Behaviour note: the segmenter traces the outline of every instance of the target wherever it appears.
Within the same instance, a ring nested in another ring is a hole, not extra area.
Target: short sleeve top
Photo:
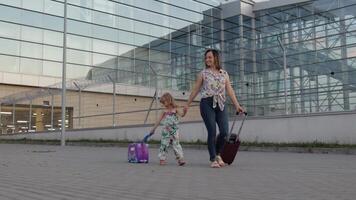
[[[213,97],[213,107],[214,109],[218,103],[220,110],[223,110],[226,99],[225,90],[226,80],[228,77],[228,73],[224,70],[220,69],[219,73],[215,73],[211,70],[209,69],[205,69],[201,71],[201,75],[203,79],[203,83],[202,87],[200,91],[201,95],[202,98]]]

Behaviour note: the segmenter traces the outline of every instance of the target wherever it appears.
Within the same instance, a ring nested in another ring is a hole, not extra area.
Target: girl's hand
[[[184,109],[183,107],[183,112],[181,116],[182,117],[184,117],[186,114],[187,113]]]
[[[144,139],[143,140],[144,143],[147,143],[148,139],[155,133],[151,132],[149,134],[145,135]]]
[[[188,111],[189,107],[190,106],[186,105],[183,107],[183,118],[185,116]]]

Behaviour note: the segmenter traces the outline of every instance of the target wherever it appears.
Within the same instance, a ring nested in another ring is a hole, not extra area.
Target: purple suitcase
[[[226,140],[223,148],[221,153],[221,157],[226,164],[231,165],[234,160],[239,148],[241,142],[239,137],[241,132],[242,127],[247,116],[247,114],[245,111],[244,116],[239,129],[238,134],[233,134],[232,131],[235,125],[237,118],[237,116],[235,117],[229,134],[226,138]]]
[[[149,159],[149,157],[148,144],[143,142],[136,142],[138,143],[133,143],[129,144],[128,149],[128,162],[133,163],[148,163]]]

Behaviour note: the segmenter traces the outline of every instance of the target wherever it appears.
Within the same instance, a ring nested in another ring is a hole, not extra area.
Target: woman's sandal
[[[220,166],[218,162],[217,161],[213,161],[213,163],[212,161],[210,167],[213,168],[220,168]]]
[[[222,159],[221,156],[216,156],[216,159],[217,163],[221,166],[219,167],[223,167],[227,165],[225,163]]]

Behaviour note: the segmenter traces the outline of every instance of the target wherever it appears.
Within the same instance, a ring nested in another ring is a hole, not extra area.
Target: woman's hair
[[[177,104],[176,104],[174,99],[171,94],[167,92],[168,93],[164,93],[160,98],[160,103],[164,104],[162,103],[167,102],[169,106],[173,106],[171,107],[176,108],[178,107]]]
[[[206,56],[210,51],[213,55],[214,59],[214,64],[215,66],[219,71],[222,67],[221,66],[219,52],[217,50],[213,49],[209,49],[205,51],[204,58],[204,63],[205,61]],[[205,63],[206,67],[207,69],[209,66],[208,67]]]

